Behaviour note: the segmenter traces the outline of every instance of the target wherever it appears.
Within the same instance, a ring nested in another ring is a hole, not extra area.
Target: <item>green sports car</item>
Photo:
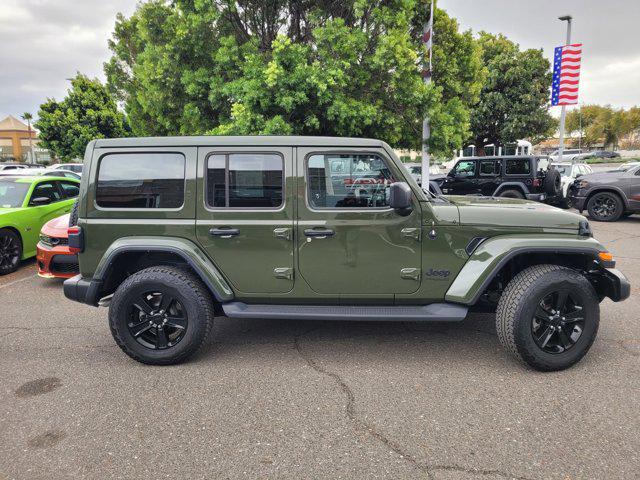
[[[47,221],[67,213],[71,210],[79,191],[80,181],[73,179],[36,176],[0,176],[0,276],[16,271],[22,260],[36,255],[36,248],[41,228]]]

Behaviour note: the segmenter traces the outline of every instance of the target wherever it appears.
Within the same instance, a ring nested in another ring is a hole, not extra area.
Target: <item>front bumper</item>
[[[586,203],[587,197],[583,196],[571,195],[570,198],[571,198],[572,206],[576,209],[581,212],[586,209]]]
[[[622,272],[614,268],[605,268],[601,277],[598,281],[598,290],[600,294],[616,302],[622,301],[630,297],[631,287],[629,282]]]
[[[37,245],[37,257],[38,276],[45,278],[71,278],[79,272],[78,261],[77,255],[71,253],[68,246],[64,245],[55,246],[51,247],[40,242]]]
[[[79,274],[64,281],[63,286],[63,290],[65,297],[76,302],[83,303],[94,306],[98,306],[99,297],[98,296],[100,290],[101,282],[96,280],[84,278]]]

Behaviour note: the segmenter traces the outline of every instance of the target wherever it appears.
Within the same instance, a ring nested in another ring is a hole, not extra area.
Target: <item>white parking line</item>
[[[32,278],[37,278],[37,274],[35,275],[29,276],[9,283],[0,285],[0,289],[8,287]]]

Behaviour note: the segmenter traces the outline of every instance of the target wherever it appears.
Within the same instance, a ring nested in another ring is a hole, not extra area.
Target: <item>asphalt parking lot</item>
[[[491,315],[475,315],[459,325],[436,326],[413,323],[361,323],[217,320],[212,342],[187,364],[171,367],[148,367],[130,360],[114,344],[107,325],[107,311],[65,301],[60,283],[35,277],[34,262],[27,262],[21,270],[0,280],[0,479],[124,478],[300,478],[551,479],[640,478],[640,215],[612,224],[593,224],[596,235],[615,254],[620,269],[632,280],[632,297],[619,305],[607,300],[601,305],[600,336],[585,359],[569,371],[547,374],[530,371],[509,358],[498,343]]]

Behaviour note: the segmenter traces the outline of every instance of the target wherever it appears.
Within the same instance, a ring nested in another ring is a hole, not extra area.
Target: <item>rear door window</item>
[[[505,165],[505,175],[529,175],[531,172],[531,168],[530,159],[526,158],[520,159],[507,159]]]
[[[499,173],[497,168],[498,162],[494,160],[482,160],[480,163],[480,175],[485,176],[493,176]]]
[[[60,184],[66,198],[74,198],[78,196],[79,192],[79,184],[71,182],[64,181],[60,181]]]
[[[278,209],[283,205],[284,177],[284,158],[278,153],[241,153],[219,154],[211,154],[207,159],[206,186],[207,191],[206,200],[209,207],[215,208]]]
[[[184,204],[185,174],[185,156],[180,153],[110,153],[101,158],[99,167],[96,200],[97,205],[102,208],[127,209],[178,209]]]

